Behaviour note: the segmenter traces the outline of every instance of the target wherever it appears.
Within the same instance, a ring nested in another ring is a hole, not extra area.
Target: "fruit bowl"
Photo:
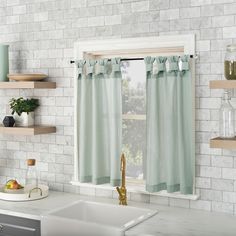
[[[4,191],[6,193],[16,194],[20,194],[24,193],[24,188],[18,189],[10,189],[4,188],[3,192]]]

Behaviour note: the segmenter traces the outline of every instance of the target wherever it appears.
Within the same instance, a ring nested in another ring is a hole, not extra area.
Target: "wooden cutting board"
[[[9,80],[22,81],[39,81],[44,79],[48,77],[46,74],[9,74],[7,75],[9,79]]]

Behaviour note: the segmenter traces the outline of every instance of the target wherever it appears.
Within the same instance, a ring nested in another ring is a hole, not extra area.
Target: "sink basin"
[[[134,226],[156,214],[158,212],[152,210],[133,207],[108,204],[85,201],[80,200],[59,209],[50,212],[46,215],[43,215],[41,221],[42,236],[66,236],[64,235],[73,236],[123,236],[126,230]]]

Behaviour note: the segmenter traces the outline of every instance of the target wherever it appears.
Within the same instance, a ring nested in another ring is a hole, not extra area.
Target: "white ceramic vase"
[[[29,112],[27,115],[27,112],[23,112],[20,116],[16,113],[14,115],[15,122],[15,126],[33,126],[34,124],[34,112]]]

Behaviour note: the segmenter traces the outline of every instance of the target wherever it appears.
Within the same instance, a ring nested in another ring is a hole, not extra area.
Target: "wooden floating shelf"
[[[236,80],[212,80],[209,85],[211,89],[232,89],[236,88]]]
[[[55,133],[56,131],[56,127],[50,126],[37,126],[19,127],[5,127],[1,125],[0,128],[0,133],[6,134],[21,135],[38,135],[42,134]]]
[[[45,81],[39,82],[32,81],[29,81],[25,82],[0,82],[0,90],[1,88],[6,89],[39,89],[55,89],[56,87],[56,83],[54,82],[43,82]]]
[[[210,148],[215,148],[230,149],[236,149],[236,136],[235,138],[225,139],[218,137],[211,139],[210,142]]]

